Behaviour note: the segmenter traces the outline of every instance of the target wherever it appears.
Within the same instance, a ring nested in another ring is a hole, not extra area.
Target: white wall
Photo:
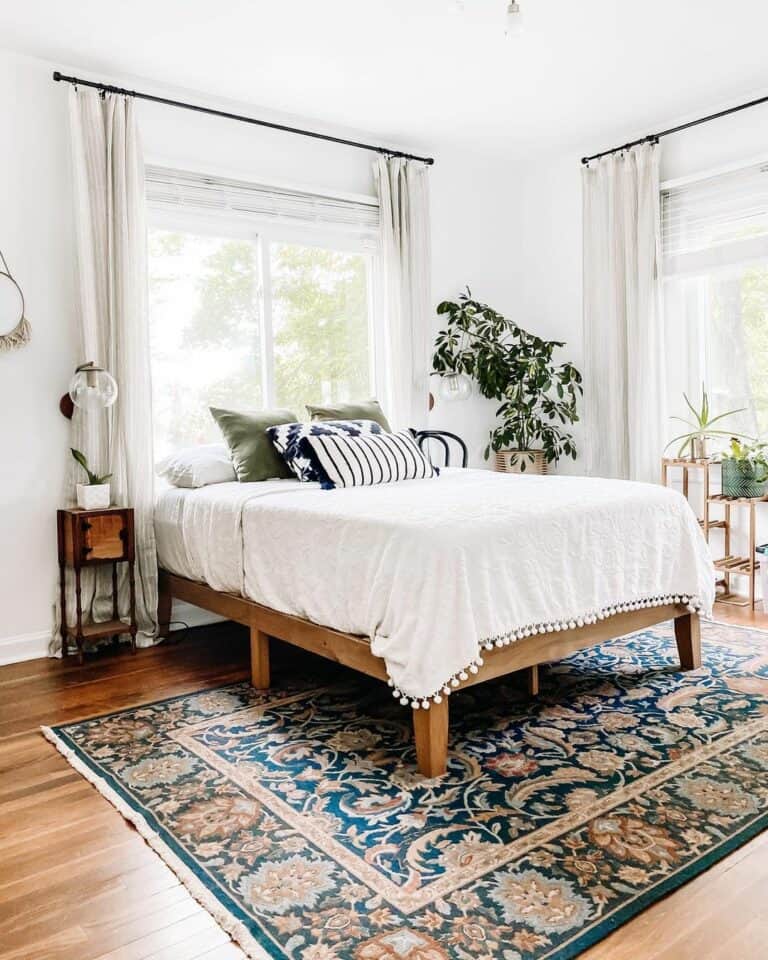
[[[89,77],[75,65],[55,64],[0,51],[0,245],[25,292],[34,335],[31,345],[0,357],[0,663],[46,654],[57,580],[55,511],[62,498],[68,438],[67,424],[58,411],[58,400],[67,386],[78,358],[66,87],[51,81],[52,69]],[[323,187],[345,192],[373,193],[370,153],[141,102],[140,121],[147,160],[274,182]],[[506,164],[432,145],[399,143],[392,146],[435,154],[437,162],[432,171],[434,300],[457,295],[464,284],[502,310],[513,306],[514,279],[509,267],[510,225],[508,211],[512,189]],[[492,420],[493,404],[475,399],[463,405],[438,404],[432,421],[467,436],[477,463]],[[293,123],[297,119],[280,117],[253,106],[226,104],[226,108]],[[146,90],[148,85],[102,74],[98,78]],[[325,129],[308,118],[301,125]],[[149,90],[174,97],[180,91]]]
[[[44,651],[50,630],[52,601],[57,575],[55,510],[61,502],[63,467],[68,434],[67,423],[57,410],[75,363],[75,315],[72,247],[71,201],[66,133],[66,114],[45,69],[36,62],[0,54],[0,246],[25,295],[33,340],[24,348],[0,354],[0,662]]]
[[[455,152],[441,157],[432,172],[431,179],[433,254],[433,294],[435,302],[455,300],[467,285],[476,298],[517,319],[515,279],[509,252],[513,235],[520,226],[513,210],[516,186],[508,164],[501,158],[483,158],[472,152],[460,153]],[[439,377],[432,377],[431,386],[436,402],[430,420],[430,427],[450,430],[463,437],[468,446],[471,466],[487,466],[482,455],[498,404],[475,394],[466,403],[441,400]],[[435,315],[433,331],[439,330],[439,320]]]

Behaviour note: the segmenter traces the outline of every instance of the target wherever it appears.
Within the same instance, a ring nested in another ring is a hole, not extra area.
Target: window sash
[[[325,192],[277,187],[152,165],[145,167],[145,184],[148,207],[155,212],[166,211],[173,216],[187,214],[216,223],[241,221],[253,228],[293,240],[299,235],[345,238],[342,242],[373,251],[379,246],[379,204],[375,197],[354,197]]]
[[[387,383],[383,367],[385,353],[384,332],[377,320],[377,307],[382,301],[383,284],[379,251],[379,207],[378,198],[266,185],[149,164],[144,168],[149,225],[156,228],[202,235],[248,240],[256,247],[258,284],[257,288],[261,363],[262,398],[265,407],[276,406],[274,330],[270,247],[273,243],[282,242],[362,255],[366,265],[368,305],[368,356],[371,393],[386,401],[382,395]]]
[[[702,250],[694,251],[664,258],[663,265],[663,274],[665,279],[682,278],[711,273],[756,262],[764,262],[768,257],[768,236],[754,237],[736,242],[717,244]]]
[[[666,276],[691,275],[763,258],[768,247],[768,164],[760,162],[676,186],[671,186],[661,191],[661,222],[663,269]]]
[[[268,228],[254,229],[254,224],[246,218],[221,215],[213,217],[187,209],[170,209],[148,205],[148,227],[217,237],[247,240],[254,244],[257,252],[257,271],[259,279],[257,288],[261,363],[261,385],[264,408],[274,408],[277,404],[274,359],[274,329],[272,319],[272,284],[270,247],[272,243],[294,243],[298,245],[319,247],[363,256],[366,263],[369,378],[372,396],[381,396],[386,382],[382,359],[384,355],[383,334],[377,319],[377,305],[380,301],[382,281],[380,259],[370,247],[355,236],[272,223]]]

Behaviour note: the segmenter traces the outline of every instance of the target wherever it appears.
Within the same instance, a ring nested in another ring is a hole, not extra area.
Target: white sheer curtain
[[[665,433],[665,361],[660,289],[660,246],[659,152],[656,144],[647,143],[627,151],[603,157],[583,168],[585,411],[587,470],[592,475],[651,481],[657,480]]]
[[[683,399],[684,392],[696,406],[700,403],[702,384],[706,384],[712,416],[739,408],[740,412],[717,424],[725,430],[754,436],[768,431],[768,341],[766,321],[768,314],[768,167],[763,162],[670,185],[662,191],[662,236],[669,413],[688,419],[692,416]],[[678,421],[670,421],[666,429],[670,439],[685,430]],[[728,435],[709,441],[710,452],[727,445]]]
[[[143,159],[132,98],[71,87],[69,97],[74,187],[80,326],[80,355],[83,361],[97,361],[112,373],[119,386],[118,402],[106,412],[84,413],[76,409],[72,424],[72,446],[83,451],[99,473],[112,472],[112,502],[134,508],[136,552],[136,601],[139,645],[151,645],[154,636],[157,601],[157,571],[153,519],[153,467],[149,341],[147,314],[146,232]],[[86,619],[108,619],[111,614],[111,569],[105,567],[83,579],[82,600]],[[72,503],[77,472],[71,460],[67,477],[67,495]],[[74,590],[69,582],[67,594],[68,619],[74,623]],[[121,615],[127,611],[127,590],[121,585]]]
[[[381,156],[373,166],[380,204],[380,222],[383,267],[382,292],[385,339],[387,389],[385,395],[387,413],[395,427],[424,428],[428,412],[431,316],[432,310],[430,276],[431,264],[428,168],[423,162]]]
[[[692,414],[684,399],[684,393],[696,408],[700,405],[703,384],[707,389],[712,417],[733,410],[740,410],[716,426],[752,437],[763,431],[768,423],[766,360],[768,345],[763,331],[768,299],[768,259],[761,263],[736,264],[699,275],[666,277],[664,282],[667,356],[667,394],[670,414],[691,421]],[[670,440],[686,432],[686,427],[678,421],[669,419],[665,430]],[[728,445],[728,437],[708,441],[709,453]],[[678,454],[678,444],[670,446],[669,455]]]

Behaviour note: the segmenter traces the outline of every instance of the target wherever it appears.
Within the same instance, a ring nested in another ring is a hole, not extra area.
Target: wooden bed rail
[[[168,637],[172,599],[179,599],[250,627],[252,684],[263,689],[270,686],[269,637],[274,637],[383,681],[388,680],[383,660],[373,655],[366,638],[337,631],[298,617],[276,611],[236,594],[216,591],[206,585],[160,570],[158,614],[159,637]],[[559,660],[581,649],[673,619],[680,664],[683,670],[697,669],[701,664],[699,617],[681,604],[667,604],[634,611],[620,613],[591,625],[549,634],[534,635],[482,654],[485,662],[478,673],[461,682],[457,690],[513,672],[524,671],[528,692],[534,696],[538,691],[538,664]],[[428,710],[413,710],[413,717],[418,770],[427,777],[440,776],[446,772],[449,718],[448,696],[439,704],[432,704]]]

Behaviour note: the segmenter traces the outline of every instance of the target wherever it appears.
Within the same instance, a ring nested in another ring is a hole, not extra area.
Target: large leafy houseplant
[[[433,370],[442,375],[464,374],[475,380],[482,396],[501,401],[496,414],[502,420],[492,431],[484,453],[486,460],[492,451],[513,450],[512,465],[519,461],[521,471],[526,468],[525,452],[540,449],[549,464],[565,456],[576,458],[577,452],[573,437],[564,427],[578,421],[577,398],[583,391],[581,374],[570,362],[556,364],[552,359],[555,350],[564,346],[564,342],[545,340],[528,332],[487,305],[472,298],[468,288],[456,301],[445,301],[439,304],[436,312],[447,321],[437,335],[433,359]]]

